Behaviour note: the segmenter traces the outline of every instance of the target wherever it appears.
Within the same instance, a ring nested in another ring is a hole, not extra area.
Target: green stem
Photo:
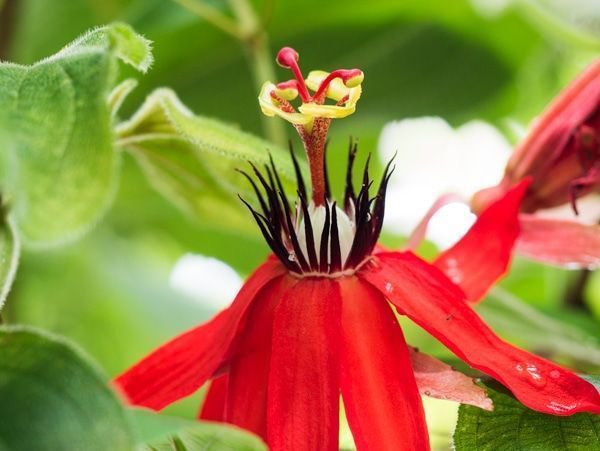
[[[220,30],[238,39],[243,39],[243,33],[239,26],[232,20],[223,14],[217,9],[205,3],[201,0],[172,0],[174,1],[186,9],[202,18]]]
[[[18,6],[18,0],[0,0],[0,61],[6,59],[7,59],[10,45],[14,30]]]
[[[565,293],[564,300],[564,306],[590,314],[590,310],[584,299],[585,291],[588,282],[591,275],[591,270],[583,269],[578,272],[570,282]]]
[[[257,92],[259,92],[264,82],[270,80],[275,80],[276,75],[273,62],[273,58],[270,51],[268,37],[257,15],[248,0],[228,0],[232,10],[237,20],[243,36],[241,40],[248,60],[251,68]],[[271,141],[284,146],[286,139],[286,135],[283,123],[279,118],[270,118],[263,115],[262,117],[263,129],[267,138]]]
[[[235,21],[223,14],[217,9],[205,3],[201,0],[173,0],[185,8],[241,42],[250,66],[256,89],[258,94],[264,81],[275,80],[275,73],[273,59],[269,49],[268,37],[262,24],[248,0],[229,0],[230,6],[235,17]],[[283,123],[279,118],[269,118],[263,115],[261,117],[265,135],[270,141],[285,146],[286,135]]]
[[[256,89],[258,94],[264,81],[275,80],[274,68],[272,62],[272,58],[267,41],[267,37],[263,32],[261,36],[257,36],[257,40],[245,44],[246,52],[252,71]],[[287,138],[283,121],[277,117],[267,117],[261,113],[261,119],[265,135],[269,141],[281,145],[285,145]]]
[[[185,445],[179,437],[172,437],[172,444],[175,451],[187,451],[187,447]]]

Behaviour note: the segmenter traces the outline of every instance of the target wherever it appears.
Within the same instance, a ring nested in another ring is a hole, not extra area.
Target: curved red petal
[[[501,198],[493,203],[482,212],[475,223],[460,241],[444,252],[434,261],[434,265],[440,269],[455,283],[461,287],[469,300],[474,301],[480,300],[497,280],[505,273],[511,260],[514,244],[519,234],[518,212],[521,201],[531,180],[527,179],[514,186]]]
[[[270,259],[255,271],[239,292],[231,306],[206,323],[180,335],[156,350],[113,381],[117,388],[124,394],[131,404],[159,410],[175,401],[192,393],[211,377],[224,360],[237,331],[238,326],[248,307],[261,289],[274,279],[285,273],[283,266],[275,260]]]
[[[355,277],[340,279],[342,298],[342,335],[340,344],[341,358],[340,384],[347,417],[358,451],[371,450],[377,451],[389,449],[417,451],[430,449],[428,433],[422,404],[413,373],[410,358],[402,332],[390,307],[379,292]]]
[[[454,401],[459,403],[472,405],[487,410],[493,410],[493,402],[487,395],[484,389],[476,384],[473,379],[460,372],[455,370],[447,364],[428,355],[409,348],[412,365],[415,375],[417,385],[421,394],[434,398]]]
[[[335,281],[325,278],[304,278],[287,292],[275,312],[270,376],[268,389],[267,442],[272,451],[302,451],[307,450],[338,451],[339,411],[339,372],[338,349],[341,301],[338,287]]]
[[[561,157],[567,142],[571,137],[573,130],[585,120],[598,106],[600,102],[600,59],[592,64],[557,97],[553,101],[540,117],[536,119],[527,136],[518,146],[512,154],[508,164],[506,173],[513,180],[517,180],[527,175],[538,175],[545,168],[553,164]]]
[[[225,405],[227,398],[227,391],[229,375],[227,374],[222,374],[211,381],[201,409],[197,418],[208,421],[224,421]]]
[[[441,209],[449,204],[458,202],[465,203],[462,197],[458,195],[449,193],[451,194],[445,194],[439,197],[432,205],[410,235],[404,249],[408,250],[415,251],[425,238],[429,224],[434,215]]]
[[[548,263],[571,268],[576,267],[588,268],[598,266],[600,262],[600,225],[586,225],[574,221],[543,218],[532,215],[520,215],[521,232],[517,244],[518,251],[523,255],[530,258]]]
[[[500,339],[465,302],[463,293],[436,268],[425,262],[410,252],[381,254],[373,262],[360,271],[360,276],[374,285],[398,308],[399,312],[406,315],[430,333],[467,363],[500,381],[525,405],[540,412],[557,415],[568,415],[580,412],[600,413],[600,395],[594,386],[571,372],[549,361],[517,348]]]
[[[286,276],[271,284],[263,297],[250,308],[244,328],[237,336],[234,354],[229,365],[229,382],[226,408],[225,421],[253,432],[266,440],[267,436],[267,426],[266,422],[267,408],[267,392],[271,354],[274,311],[286,291],[298,281],[294,278]]]

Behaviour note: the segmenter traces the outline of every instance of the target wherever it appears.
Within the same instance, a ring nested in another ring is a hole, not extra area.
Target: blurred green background
[[[303,68],[359,67],[366,73],[358,113],[332,125],[330,155],[334,184],[339,191],[348,135],[358,136],[363,155],[375,148],[380,129],[390,120],[427,115],[441,116],[454,126],[473,119],[483,119],[499,127],[513,140],[511,122],[526,125],[564,85],[600,52],[600,6],[595,1],[537,0],[376,1],[268,0],[253,3],[257,18],[264,26],[271,52],[287,44],[299,50]],[[174,263],[188,251],[219,258],[245,276],[267,255],[267,248],[250,222],[244,228],[229,230],[218,222],[218,213],[208,218],[188,217],[153,190],[131,157],[125,154],[120,187],[114,205],[106,218],[80,242],[57,250],[25,253],[5,311],[6,321],[35,325],[70,337],[93,355],[110,374],[117,374],[164,340],[210,317],[215,312],[210,303],[199,303],[174,290],[168,282]],[[170,86],[195,113],[215,117],[265,137],[251,65],[243,44],[172,0],[0,0],[0,59],[28,64],[51,54],[89,28],[116,20],[125,21],[154,42],[155,63],[127,100],[120,115],[127,118],[156,86]],[[523,346],[588,372],[600,372],[600,279],[594,273],[568,272],[518,260],[501,289],[478,309],[501,335]],[[454,406],[444,403],[429,410],[432,435],[438,449],[448,449]],[[410,343],[452,362],[452,356],[424,333],[405,321]],[[183,415],[194,415],[199,395],[172,410]],[[206,2],[230,17],[229,2]],[[386,244],[399,245],[403,237],[385,236]],[[289,78],[282,70],[276,70],[278,80]],[[287,126],[284,130],[293,139],[293,129]]]

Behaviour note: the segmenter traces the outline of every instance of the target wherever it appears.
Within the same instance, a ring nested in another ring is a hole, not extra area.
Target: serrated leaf
[[[11,327],[0,327],[0,419],[0,446],[12,451],[95,450],[119,450],[128,451],[133,448],[134,440],[129,416],[106,384],[106,378],[77,350],[63,340],[29,328]]]
[[[117,126],[118,142],[135,157],[152,185],[169,200],[189,214],[204,221],[218,218],[224,224],[233,228],[246,227],[249,223],[249,217],[236,198],[237,194],[251,195],[251,189],[244,177],[236,172],[235,168],[247,168],[247,161],[260,166],[269,163],[269,156],[272,156],[284,184],[290,187],[295,179],[292,164],[287,151],[259,138],[217,120],[195,115],[180,101],[171,89],[162,88],[153,92],[133,117]],[[291,187],[287,194],[295,194]]]
[[[139,450],[178,451],[266,451],[267,447],[257,436],[234,426],[218,423],[189,421],[178,418],[155,414],[149,411],[139,410],[134,410],[133,415],[138,431]]]
[[[118,58],[142,71],[147,69],[152,60],[148,42],[124,24],[113,24],[87,33],[54,55],[30,66],[0,63],[0,148],[2,154],[2,190],[11,208],[24,243],[36,247],[45,247],[72,239],[86,231],[103,213],[111,202],[116,185],[119,160],[113,146],[111,111],[107,102],[109,93],[115,81]]]
[[[490,412],[472,406],[462,405],[459,409],[459,417],[454,436],[454,444],[456,451],[529,451],[533,450],[546,451],[586,451],[600,449],[600,416],[582,413],[566,417],[553,416],[536,412],[525,407],[501,387],[495,384],[487,386],[488,396],[493,400],[494,410]]]

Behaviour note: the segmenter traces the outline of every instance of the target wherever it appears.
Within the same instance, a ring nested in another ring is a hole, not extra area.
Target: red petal
[[[247,315],[244,329],[237,337],[235,355],[230,362],[229,371],[229,381],[225,421],[251,431],[265,439],[267,435],[266,415],[267,411],[267,392],[271,355],[272,335],[274,311],[287,289],[298,281],[289,276],[272,283],[258,302],[254,303]]]
[[[224,421],[225,405],[227,396],[228,374],[223,374],[213,379],[211,382],[203,403],[201,411],[199,413],[198,418],[207,421]]]
[[[360,276],[378,288],[398,309],[434,336],[467,363],[497,379],[510,389],[522,403],[534,410],[555,415],[568,415],[583,411],[600,413],[600,395],[594,386],[573,373],[546,360],[519,349],[503,341],[487,326],[465,301],[463,293],[444,276],[438,269],[423,261],[410,252],[381,254],[372,263],[359,272]]]
[[[527,136],[519,145],[512,155],[507,168],[507,173],[512,180],[517,180],[527,175],[536,175],[556,162],[565,148],[567,141],[571,138],[573,130],[585,120],[598,106],[600,102],[600,61],[596,61],[589,67],[558,96],[535,122]]]
[[[453,194],[446,194],[439,197],[432,205],[411,234],[405,247],[408,250],[416,250],[425,238],[429,223],[434,215],[443,207],[452,203],[459,202],[464,203],[464,200],[460,196]]]
[[[409,349],[413,368],[417,385],[421,394],[435,398],[454,401],[463,404],[467,404],[479,407],[486,410],[493,410],[493,404],[483,388],[475,384],[473,379],[455,370],[450,366],[439,360],[410,348]]]
[[[342,394],[349,424],[359,451],[388,449],[417,451],[429,449],[428,434],[421,400],[414,377],[408,352],[402,332],[390,307],[380,294],[369,285],[355,278],[340,279],[342,300],[341,374],[340,381]]]
[[[276,310],[273,328],[273,341],[271,367],[268,392],[268,443],[272,451],[303,451],[307,450],[338,451],[339,416],[338,345],[341,301],[338,287],[334,281],[324,278],[304,278],[288,291]]]
[[[525,215],[520,215],[521,232],[517,244],[518,251],[523,255],[541,261],[571,268],[576,267],[594,267],[600,265],[600,226],[594,225],[585,225],[575,221],[541,218],[534,215]]]
[[[480,214],[476,222],[459,242],[444,252],[435,260],[434,265],[443,271],[451,280],[462,288],[470,301],[480,300],[491,287],[506,271],[511,259],[514,244],[519,232],[518,211],[521,200],[530,182],[528,179],[516,185],[500,199],[489,206]]]
[[[159,410],[179,399],[191,394],[210,378],[223,362],[236,333],[239,324],[246,310],[261,289],[269,282],[285,273],[283,266],[277,261],[270,259],[259,267],[239,292],[231,306],[206,323],[182,334],[159,348],[116,379],[115,383],[118,389],[123,392],[132,404]]]

